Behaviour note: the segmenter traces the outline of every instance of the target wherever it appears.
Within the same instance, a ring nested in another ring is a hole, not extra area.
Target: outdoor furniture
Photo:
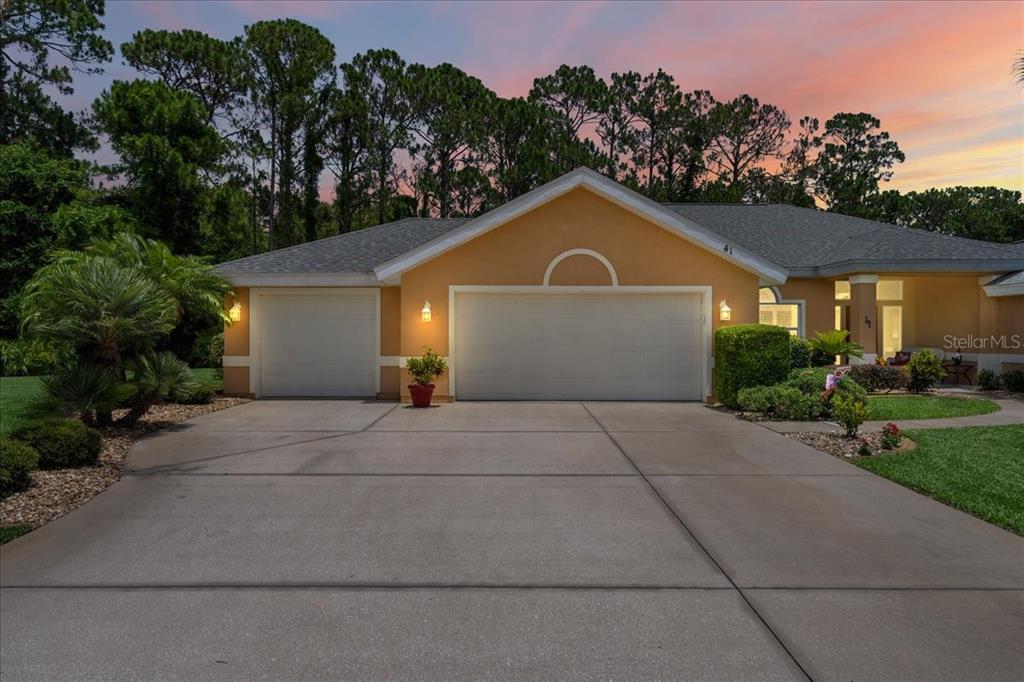
[[[947,373],[947,379],[952,378],[954,385],[959,385],[961,376],[965,379],[969,385],[974,386],[969,373],[974,369],[973,365],[968,364],[964,364],[962,356],[953,356],[948,362],[944,362],[943,367]]]
[[[909,363],[913,353],[909,351],[898,351],[893,358],[890,359],[887,364],[890,366],[903,366]]]

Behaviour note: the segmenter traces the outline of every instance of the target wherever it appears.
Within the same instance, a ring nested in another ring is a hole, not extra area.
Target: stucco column
[[[869,363],[874,362],[877,356],[877,325],[876,286],[879,279],[879,275],[869,274],[860,274],[849,277],[851,288],[850,311],[850,340],[863,347],[864,356],[862,360],[851,358],[851,362],[860,362]]]

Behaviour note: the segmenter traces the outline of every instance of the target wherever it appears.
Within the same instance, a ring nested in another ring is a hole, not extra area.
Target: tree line
[[[905,155],[872,114],[840,112],[823,122],[808,116],[795,121],[783,109],[746,94],[721,100],[706,90],[686,90],[662,69],[646,74],[629,71],[602,78],[589,66],[564,66],[535,80],[527,97],[502,98],[457,66],[408,63],[393,49],[369,50],[339,64],[334,44],[316,28],[293,19],[257,21],[232,40],[222,40],[198,31],[141,30],[120,47],[121,58],[141,77],[113,83],[84,114],[65,111],[47,92],[71,93],[73,73],[97,73],[114,55],[114,47],[102,36],[104,1],[11,0],[3,5],[0,74],[0,137],[4,292],[0,328],[10,331],[9,301],[51,248],[79,248],[90,239],[127,231],[165,241],[175,253],[204,255],[219,261],[412,216],[470,216],[479,214],[584,164],[660,202],[771,202],[813,207],[997,242],[1024,238],[1020,193],[991,187],[964,187],[907,194],[880,190]],[[74,158],[76,153],[96,149],[104,137],[118,160],[99,169]],[[334,186],[329,201],[319,195],[324,178]]]

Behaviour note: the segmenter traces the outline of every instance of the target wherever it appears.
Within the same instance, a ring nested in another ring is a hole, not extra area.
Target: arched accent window
[[[804,301],[783,301],[779,290],[775,287],[762,287],[759,291],[759,322],[763,324],[784,327],[793,335],[804,335],[803,322],[803,309]]]

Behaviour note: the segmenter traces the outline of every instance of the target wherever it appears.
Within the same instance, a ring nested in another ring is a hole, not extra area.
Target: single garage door
[[[455,397],[462,399],[491,399],[702,400],[705,358],[701,293],[481,293],[458,292],[455,297],[454,344],[454,367]]]
[[[258,293],[256,325],[259,331],[259,394],[263,396],[322,396],[355,397],[374,396],[376,392],[377,304],[376,292],[371,289],[329,289],[298,293],[283,292]]]

